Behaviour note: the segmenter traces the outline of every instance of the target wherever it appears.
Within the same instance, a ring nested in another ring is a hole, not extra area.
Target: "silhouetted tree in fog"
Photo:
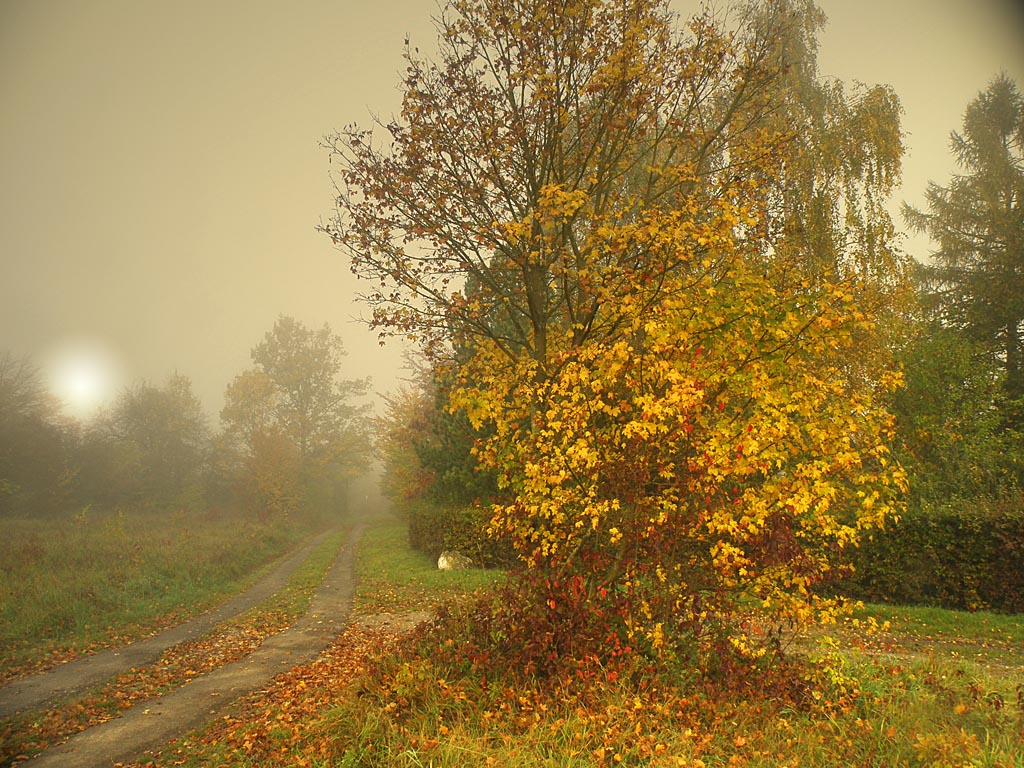
[[[162,388],[141,382],[123,390],[110,410],[100,416],[86,433],[83,445],[83,473],[87,496],[110,503],[129,502],[136,504],[161,506],[180,502],[188,495],[198,493],[209,445],[209,432],[201,404],[193,392],[189,378],[175,373]]]
[[[282,316],[252,352],[254,367],[238,375],[227,387],[221,418],[227,435],[233,438],[244,456],[245,474],[265,511],[286,511],[304,503],[313,487],[340,481],[367,466],[370,455],[367,408],[352,401],[367,392],[368,380],[342,378],[345,353],[341,340],[326,325],[315,331],[292,318]]]
[[[61,416],[58,402],[48,391],[38,368],[26,358],[18,358],[5,351],[0,356],[0,513],[15,511],[37,512],[52,509],[64,500],[74,475],[69,453],[74,437],[74,424]]]

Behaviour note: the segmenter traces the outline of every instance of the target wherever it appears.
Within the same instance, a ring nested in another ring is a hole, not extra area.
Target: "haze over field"
[[[0,762],[170,764],[349,765],[537,765],[1020,765],[1024,734],[1024,5],[1002,0],[269,0],[159,3],[134,0],[0,0],[0,616]],[[416,376],[402,371],[408,338],[423,348]],[[359,314],[406,338],[381,346]]]
[[[187,375],[212,417],[220,410],[226,384],[250,364],[249,351],[283,313],[316,328],[327,322],[345,340],[351,377],[372,375],[377,389],[387,391],[401,374],[401,346],[378,347],[376,335],[358,323],[357,287],[344,260],[314,227],[330,213],[332,190],[322,136],[349,123],[368,124],[371,111],[386,118],[399,107],[398,79],[405,36],[425,52],[433,48],[435,3],[424,0],[253,2],[143,4],[119,0],[0,0],[0,171],[0,349],[31,356],[50,376],[54,390],[77,416],[87,416],[122,386],[141,377],[159,383],[175,371]],[[908,0],[904,2],[820,0],[831,21],[820,43],[822,75],[894,86],[903,104],[907,147],[903,187],[894,199],[920,206],[928,179],[945,182],[954,167],[947,143],[967,104],[1000,70],[1024,84],[1024,9],[1008,0]],[[905,245],[913,256],[926,257],[928,241],[915,237]],[[682,15],[693,13],[695,3],[676,2]]]

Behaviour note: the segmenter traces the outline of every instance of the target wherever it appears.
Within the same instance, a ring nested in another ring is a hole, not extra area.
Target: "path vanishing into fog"
[[[315,658],[342,630],[351,609],[354,587],[354,548],[362,532],[362,524],[349,529],[338,555],[313,597],[309,610],[286,631],[269,637],[248,656],[196,678],[176,690],[134,706],[112,720],[85,730],[30,761],[18,763],[18,767],[109,768],[113,763],[127,762],[212,718],[225,705],[244,694],[254,691],[279,673]],[[133,668],[153,662],[169,647],[201,635],[219,623],[241,613],[284,588],[293,572],[328,534],[323,534],[289,555],[263,581],[217,609],[188,622],[131,645],[71,662],[39,675],[16,680],[0,689],[0,718],[20,711],[35,709]]]

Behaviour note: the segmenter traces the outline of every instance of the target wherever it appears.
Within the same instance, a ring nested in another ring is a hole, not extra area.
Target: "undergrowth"
[[[570,677],[541,683],[504,673],[484,680],[435,660],[435,640],[423,638],[399,656],[381,659],[357,689],[357,695],[347,697],[321,721],[341,766],[464,766],[468,765],[633,766],[1019,766],[1024,750],[1022,701],[1001,681],[971,673],[962,666],[931,659],[903,665],[865,657],[850,662],[842,685],[819,680],[808,688],[809,696],[795,699],[771,679],[733,691],[720,685],[667,679],[641,672],[613,680],[592,678],[583,685]]]

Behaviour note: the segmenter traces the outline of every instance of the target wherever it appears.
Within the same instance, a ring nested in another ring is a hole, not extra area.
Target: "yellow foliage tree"
[[[497,347],[482,345],[463,371],[464,383],[453,402],[478,423],[495,423],[498,432],[478,449],[482,462],[498,468],[511,500],[494,508],[493,533],[510,538],[532,571],[543,572],[547,588],[576,576],[589,602],[618,609],[631,644],[660,652],[675,639],[703,638],[702,652],[718,651],[723,637],[743,655],[758,658],[780,643],[784,632],[831,615],[837,603],[820,597],[814,587],[836,576],[836,556],[896,513],[906,477],[888,454],[894,421],[885,408],[886,395],[900,382],[896,370],[879,371],[872,380],[855,380],[841,362],[861,352],[860,336],[873,327],[845,284],[783,285],[789,271],[778,259],[753,270],[742,244],[722,240],[714,271],[696,267],[684,290],[624,319],[620,337],[579,347],[559,342],[550,375],[538,377],[536,364],[528,355],[510,364]],[[683,238],[675,246],[684,259],[689,247]]]
[[[423,465],[417,452],[417,444],[430,439],[434,413],[434,395],[423,382],[416,382],[413,386],[400,388],[398,392],[385,399],[387,413],[376,422],[377,448],[384,461],[385,472],[382,482],[384,494],[394,499],[409,500],[420,498],[434,480],[434,473]]]
[[[882,200],[899,174],[899,102],[883,87],[853,99],[816,81],[813,38],[823,19],[809,0],[774,0],[745,7],[732,31],[706,13],[681,28],[663,0],[450,0],[439,20],[438,62],[408,50],[402,117],[378,128],[391,139],[381,147],[372,130],[346,129],[331,140],[338,176],[338,214],[325,230],[373,287],[367,296],[379,328],[419,338],[428,353],[453,361],[461,376],[451,402],[491,436],[477,447],[480,463],[498,470],[507,499],[495,507],[493,533],[511,538],[526,565],[527,596],[556,624],[565,598],[609,627],[619,641],[665,650],[680,637],[717,637],[749,657],[758,657],[789,627],[826,607],[813,588],[832,575],[836,555],[891,514],[904,478],[885,450],[891,424],[883,398],[898,381],[884,343],[906,284]],[[751,623],[744,613],[757,607],[766,619]],[[816,154],[831,161],[818,169],[806,158]]]

